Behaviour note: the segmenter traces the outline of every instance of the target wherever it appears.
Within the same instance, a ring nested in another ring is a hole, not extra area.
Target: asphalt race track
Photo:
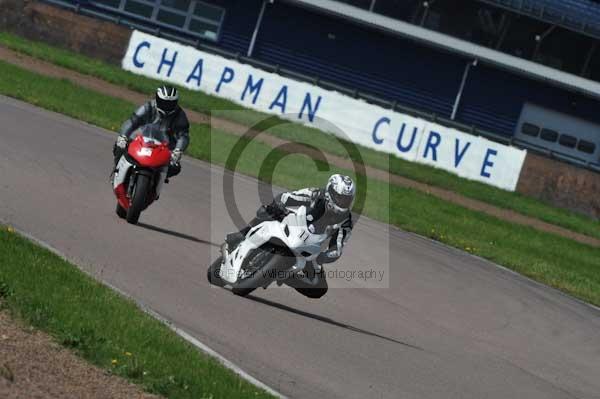
[[[336,286],[321,300],[310,300],[289,289],[257,290],[252,298],[238,298],[227,290],[210,287],[205,279],[206,266],[216,255],[224,233],[233,228],[225,209],[221,186],[223,170],[199,161],[186,159],[182,174],[165,187],[160,201],[140,216],[141,226],[131,226],[114,215],[115,200],[108,182],[114,135],[100,129],[0,96],[0,219],[56,248],[89,273],[121,289],[286,396],[301,398],[331,397],[352,398],[600,398],[600,311],[475,257],[361,217],[343,259],[336,267],[341,270],[373,269],[386,275],[382,282],[390,288],[364,288],[375,284],[370,281],[337,279],[331,283]],[[256,180],[236,175],[236,191],[241,213],[249,217],[258,205]]]

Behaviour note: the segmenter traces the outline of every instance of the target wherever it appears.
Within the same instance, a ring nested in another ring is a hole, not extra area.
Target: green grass
[[[0,226],[0,305],[8,307],[12,314],[38,329],[46,331],[58,341],[92,363],[142,386],[148,391],[171,398],[266,398],[271,396],[243,380],[211,358],[202,354],[161,323],[142,312],[136,305],[86,275],[74,266],[16,234]]]
[[[375,180],[368,180],[364,214],[376,219],[437,240],[491,260],[592,303],[600,305],[600,249],[582,244],[528,227],[514,224],[446,202],[420,191],[394,186]],[[109,128],[116,126],[134,105],[124,102],[117,102],[111,97],[78,87],[67,81],[40,76],[0,61],[0,93],[8,95]],[[323,164],[319,171],[312,160],[297,154],[287,156],[259,141],[251,141],[241,156],[237,171],[252,176],[259,176],[260,166],[270,153],[282,156],[281,162],[275,163],[272,158],[267,168],[274,171],[272,183],[285,187],[320,186],[332,171],[353,174],[338,168],[327,169]],[[212,130],[206,125],[191,125],[191,144],[188,150],[188,155],[224,166],[227,158],[238,141],[238,137],[219,130]],[[62,93],[59,100],[51,93]]]
[[[410,162],[359,146],[365,164],[408,178],[442,188],[503,208],[508,209],[593,237],[600,238],[600,224],[586,216],[546,204],[538,200],[516,193],[503,190],[481,183],[461,178],[445,171],[428,166]],[[0,44],[10,48],[84,74],[97,77],[142,93],[151,93],[160,82],[133,74],[118,67],[71,52],[37,42],[30,41],[8,33],[0,32]],[[230,101],[200,92],[182,89],[182,103],[185,107],[198,111],[212,114],[250,127],[265,118],[265,114],[246,109]],[[348,156],[339,141],[330,135],[302,125],[286,123],[269,129],[268,133],[285,139],[311,144],[335,155]],[[271,124],[279,125],[277,118],[273,118]],[[129,106],[127,113],[132,110]]]

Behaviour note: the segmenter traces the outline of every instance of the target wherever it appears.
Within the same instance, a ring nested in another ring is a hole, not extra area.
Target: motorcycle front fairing
[[[297,273],[304,269],[307,261],[315,260],[321,252],[322,244],[330,237],[326,234],[314,234],[309,231],[306,221],[306,208],[302,206],[289,214],[280,222],[276,221],[263,222],[249,231],[246,235],[246,239],[235,248],[224,261],[219,273],[221,278],[229,283],[233,284],[237,281],[245,259],[251,251],[260,247],[273,239],[277,239],[285,244],[297,259],[291,270]]]
[[[154,169],[168,165],[171,156],[171,152],[166,144],[158,141],[152,138],[146,137],[142,135],[138,135],[130,144],[128,147],[128,156],[132,159],[141,167]]]

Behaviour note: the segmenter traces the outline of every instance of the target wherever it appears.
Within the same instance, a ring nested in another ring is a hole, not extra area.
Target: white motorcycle
[[[281,221],[266,221],[249,230],[244,240],[227,255],[225,260],[221,255],[208,269],[207,276],[210,283],[222,287],[230,285],[234,294],[242,296],[246,296],[259,287],[267,288],[273,281],[283,285],[287,279],[304,277],[304,269],[307,262],[315,260],[322,251],[322,247],[329,237],[328,233],[318,234],[312,233],[307,226],[306,213],[306,207],[302,206],[297,209],[288,213]]]

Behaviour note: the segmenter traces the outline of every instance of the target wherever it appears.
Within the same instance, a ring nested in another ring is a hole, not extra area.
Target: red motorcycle
[[[157,125],[149,124],[140,128],[132,134],[133,138],[129,144],[127,150],[117,164],[113,182],[113,189],[117,199],[116,213],[121,218],[126,219],[128,223],[136,224],[142,211],[158,198],[167,174],[171,156],[171,151],[169,147],[169,138]]]

